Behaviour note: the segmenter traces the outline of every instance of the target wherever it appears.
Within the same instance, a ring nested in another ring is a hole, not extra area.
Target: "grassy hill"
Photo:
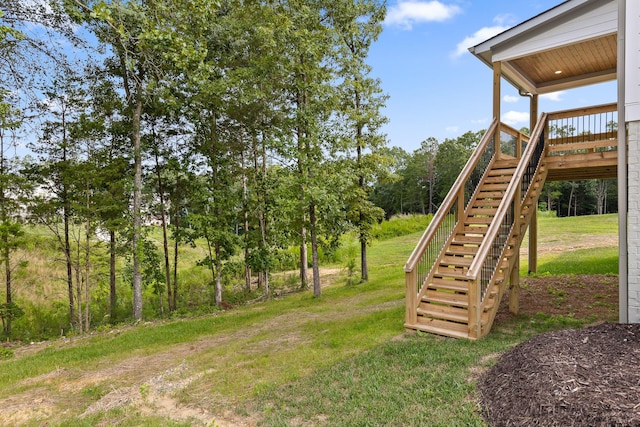
[[[213,425],[217,426],[284,425],[483,425],[475,399],[475,380],[503,351],[537,333],[563,327],[576,327],[599,319],[570,312],[552,315],[534,314],[498,322],[488,338],[475,342],[404,333],[404,279],[402,267],[421,233],[414,233],[375,242],[370,249],[370,282],[348,286],[344,263],[325,266],[323,297],[315,300],[310,292],[294,293],[284,297],[197,318],[147,323],[100,330],[90,336],[39,343],[14,349],[14,358],[0,361],[0,425],[159,425]],[[616,274],[615,261],[616,215],[593,217],[565,218],[540,218],[539,277],[568,273]],[[579,290],[578,286],[563,291]]]

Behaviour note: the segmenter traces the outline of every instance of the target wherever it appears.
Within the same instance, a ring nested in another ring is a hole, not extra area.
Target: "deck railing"
[[[443,247],[447,244],[454,234],[456,227],[460,225],[464,216],[465,209],[475,193],[479,184],[494,158],[495,144],[495,134],[498,127],[498,121],[494,120],[463,169],[412,253],[404,268],[406,281],[406,322],[408,326],[414,323],[416,319],[419,302],[426,289],[426,285],[431,278],[434,263],[437,259]]]
[[[605,151],[617,151],[618,116],[616,103],[597,106],[568,110],[549,114],[548,131],[548,156],[568,154],[575,154]]]

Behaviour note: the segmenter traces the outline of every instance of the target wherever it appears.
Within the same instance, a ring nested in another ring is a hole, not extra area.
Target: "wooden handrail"
[[[530,142],[527,146],[516,168],[516,170],[504,195],[482,243],[468,270],[469,279],[475,281],[480,274],[480,270],[486,259],[493,243],[498,233],[512,201],[520,187],[520,183],[527,168],[529,161],[533,154],[538,141],[542,133],[545,129],[548,118],[548,113],[543,113],[539,122],[529,140]],[[517,223],[518,219],[514,217],[514,222]],[[522,203],[519,199],[516,203]]]
[[[426,249],[429,243],[452,207],[458,196],[460,189],[463,189],[466,182],[477,164],[480,160],[488,144],[491,140],[497,128],[498,120],[494,119],[484,136],[469,159],[437,211],[435,215],[416,246],[404,267],[405,274],[413,271],[422,254]],[[464,212],[458,212],[461,216]]]
[[[608,112],[613,112],[617,111],[617,103],[612,103],[608,104],[604,104],[595,106],[587,107],[582,107],[568,110],[564,110],[556,112],[548,113],[548,120],[555,120],[583,116]]]

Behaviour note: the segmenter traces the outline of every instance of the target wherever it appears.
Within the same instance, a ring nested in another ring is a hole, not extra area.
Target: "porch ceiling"
[[[517,87],[531,93],[546,93],[615,79],[617,63],[617,34],[611,34],[601,37],[537,53],[503,62],[503,76]]]

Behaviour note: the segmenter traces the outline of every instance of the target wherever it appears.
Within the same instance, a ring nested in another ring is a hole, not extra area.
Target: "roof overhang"
[[[523,93],[543,94],[616,79],[617,57],[618,0],[568,0],[469,49],[471,53],[493,69],[493,62],[502,62],[502,76]]]

